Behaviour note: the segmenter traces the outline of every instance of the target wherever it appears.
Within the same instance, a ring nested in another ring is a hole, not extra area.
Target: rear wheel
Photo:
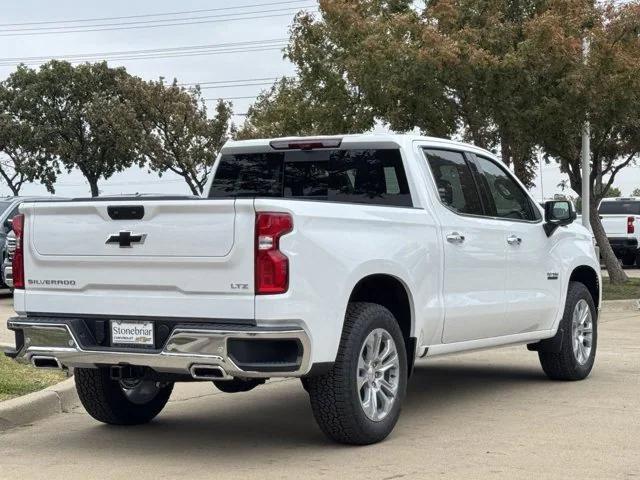
[[[109,368],[87,369],[77,367],[74,371],[77,392],[81,402],[88,413],[95,419],[104,423],[118,425],[133,425],[147,423],[157,416],[162,410],[168,401],[173,388],[173,383],[161,383],[150,380],[134,379],[111,380]]]
[[[580,282],[570,282],[565,307],[564,315],[559,327],[558,335],[562,336],[558,352],[538,351],[540,361],[543,369],[549,378],[556,380],[582,380],[588,376],[594,364],[597,344],[597,311],[589,290]]]
[[[392,431],[399,417],[401,405],[406,390],[407,374],[407,363],[404,338],[396,320],[389,310],[377,304],[360,302],[350,304],[347,311],[343,333],[336,361],[330,371],[325,375],[309,377],[306,381],[315,418],[323,432],[332,439],[346,444],[369,444],[381,441]]]
[[[636,265],[637,257],[635,253],[626,253],[621,259],[623,265],[626,266],[633,266],[635,263]]]

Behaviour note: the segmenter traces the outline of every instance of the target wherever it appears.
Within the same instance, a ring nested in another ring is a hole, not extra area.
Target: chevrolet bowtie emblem
[[[146,238],[147,234],[134,234],[129,231],[120,231],[119,234],[115,234],[108,237],[105,244],[119,244],[119,247],[124,248],[128,248],[132,247],[132,243],[143,244]]]

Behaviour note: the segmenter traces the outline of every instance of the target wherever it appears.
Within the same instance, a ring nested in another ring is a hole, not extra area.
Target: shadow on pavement
[[[155,421],[147,425],[135,427],[114,427],[99,424],[84,416],[87,421],[57,435],[56,449],[63,455],[78,450],[103,451],[115,457],[136,451],[136,455],[164,456],[187,451],[191,459],[201,456],[211,459],[218,456],[225,461],[242,461],[248,449],[254,454],[279,451],[281,455],[284,449],[304,449],[317,446],[344,448],[327,441],[314,422],[307,395],[297,381],[276,383],[248,394],[206,396],[171,403]],[[411,380],[400,423],[396,429],[396,438],[402,430],[402,422],[414,416],[426,417],[446,415],[477,408],[477,403],[487,402],[489,396],[503,396],[514,390],[538,389],[540,383],[549,383],[540,370],[528,367],[516,367],[505,365],[478,366],[440,362],[418,364]]]

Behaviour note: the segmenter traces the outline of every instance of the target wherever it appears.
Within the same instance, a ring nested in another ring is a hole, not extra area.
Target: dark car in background
[[[59,200],[63,200],[63,198],[46,196],[10,196],[6,197],[0,197],[0,246],[1,250],[2,266],[0,270],[0,288],[12,288],[11,254],[15,248],[15,236],[13,235],[11,222],[13,218],[18,212],[19,205],[24,202],[37,202]]]

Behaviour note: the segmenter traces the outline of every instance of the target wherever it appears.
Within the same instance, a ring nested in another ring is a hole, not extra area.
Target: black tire
[[[301,377],[300,380],[303,387],[306,392],[309,393],[310,389],[309,384],[309,377]]]
[[[538,354],[543,370],[550,379],[557,380],[571,381],[582,380],[588,376],[594,365],[597,346],[597,336],[598,332],[597,311],[592,296],[584,284],[577,282],[570,282],[568,290],[564,313],[557,335],[562,336],[559,352],[539,351]],[[582,300],[586,301],[592,317],[592,331],[591,350],[588,359],[582,365],[578,360],[574,352],[573,341],[572,319],[575,307]]]
[[[213,384],[221,391],[227,393],[233,393],[246,392],[251,390],[260,385],[265,383],[265,379],[250,379],[234,378],[233,380],[217,381],[213,381]]]
[[[636,263],[637,257],[635,253],[629,253],[624,255],[621,259],[623,266],[628,266],[626,267],[632,266]]]
[[[143,404],[131,402],[126,396],[118,381],[112,380],[108,368],[87,369],[83,368],[76,368],[74,372],[76,387],[81,403],[89,414],[95,419],[101,422],[114,425],[135,425],[147,423],[157,416],[162,410],[168,401],[173,388],[173,383],[165,384],[160,386],[155,397]]]
[[[336,360],[331,370],[324,375],[306,378],[307,385],[314,417],[323,432],[330,438],[340,443],[362,445],[376,443],[386,438],[393,429],[399,417],[402,401],[406,393],[407,373],[407,364],[405,342],[397,321],[389,310],[377,304],[361,302],[349,304],[347,311],[341,340]],[[360,394],[357,387],[358,358],[365,339],[374,329],[384,329],[394,341],[398,355],[399,365],[397,394],[387,415],[378,422],[367,417],[360,403]]]

